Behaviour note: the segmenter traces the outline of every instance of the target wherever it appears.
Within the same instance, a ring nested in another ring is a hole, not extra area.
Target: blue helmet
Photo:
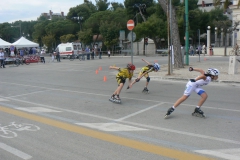
[[[160,65],[158,63],[154,63],[153,66],[154,69],[158,71],[160,69]]]

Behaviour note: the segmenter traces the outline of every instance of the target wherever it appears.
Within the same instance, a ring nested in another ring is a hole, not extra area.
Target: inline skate
[[[204,113],[201,109],[196,107],[193,113],[192,112],[192,116],[194,116],[203,118],[207,117],[204,115]]]
[[[167,118],[174,110],[174,108],[170,107],[172,108],[169,108],[164,118]]]
[[[120,104],[121,102],[121,100],[119,96],[117,94],[117,96],[114,100],[114,102]]]
[[[147,87],[144,87],[143,91],[141,92],[145,93],[149,93],[149,89],[148,91]]]

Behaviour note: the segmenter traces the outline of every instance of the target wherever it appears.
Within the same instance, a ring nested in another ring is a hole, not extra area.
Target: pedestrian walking
[[[150,81],[149,73],[153,71],[157,72],[160,68],[160,65],[158,63],[154,63],[152,64],[147,61],[143,59],[141,60],[143,61],[148,64],[147,65],[147,66],[142,67],[142,68],[139,73],[138,78],[129,85],[128,89],[132,87],[132,85],[136,83],[137,82],[139,82],[142,77],[145,77],[146,79],[146,84],[142,92],[144,92],[149,93],[149,92],[148,88],[147,88]]]
[[[119,103],[121,103],[120,94],[121,91],[124,85],[127,78],[129,79],[129,85],[131,82],[131,78],[132,80],[133,73],[135,69],[135,65],[131,64],[128,64],[126,68],[121,68],[114,66],[110,66],[109,69],[114,69],[119,71],[117,75],[116,74],[116,78],[118,85],[117,89],[115,90],[113,94],[110,98],[109,101]]]
[[[51,56],[51,62],[54,62],[55,57],[56,53],[57,52],[53,52]]]
[[[220,73],[218,70],[218,69],[213,68],[209,68],[206,73],[202,70],[203,69],[189,67],[189,71],[196,71],[201,73],[202,74],[194,79],[190,79],[190,81],[186,84],[186,88],[183,95],[177,100],[171,108],[169,108],[165,116],[165,118],[169,116],[175,109],[177,107],[189,97],[194,90],[199,96],[200,94],[201,98],[198,103],[193,113],[191,114],[193,115],[201,117],[205,117],[204,112],[200,109],[203,104],[206,100],[208,96],[206,92],[201,88],[202,86],[207,85],[213,80],[217,80]]]
[[[5,60],[4,53],[2,48],[0,48],[0,61],[1,65],[0,68],[5,68]]]

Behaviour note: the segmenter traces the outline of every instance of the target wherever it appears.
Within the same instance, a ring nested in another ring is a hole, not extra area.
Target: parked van
[[[69,58],[70,55],[75,54],[81,54],[82,52],[82,50],[81,43],[78,43],[72,42],[70,43],[62,43],[57,46],[56,51],[59,51],[61,59],[62,58]]]

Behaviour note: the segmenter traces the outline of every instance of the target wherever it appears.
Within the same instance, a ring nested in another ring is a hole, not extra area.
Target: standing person
[[[110,60],[110,58],[111,53],[109,49],[108,51],[108,57]]]
[[[201,73],[202,74],[194,79],[190,79],[190,81],[186,84],[186,88],[183,95],[177,100],[171,108],[169,108],[165,116],[165,118],[169,116],[175,109],[177,107],[189,97],[194,90],[199,96],[200,94],[201,98],[198,103],[193,113],[191,114],[193,115],[201,117],[205,117],[204,113],[200,108],[206,100],[208,96],[206,92],[201,88],[203,85],[207,85],[213,80],[217,80],[220,73],[218,70],[218,69],[213,68],[209,68],[207,72],[205,73],[202,69],[189,67],[189,71],[196,71]]]
[[[148,73],[149,73],[153,71],[157,72],[160,69],[160,65],[157,63],[152,64],[147,61],[143,59],[141,60],[143,61],[148,64],[147,65],[147,66],[142,67],[141,71],[139,73],[138,78],[129,85],[128,89],[132,87],[132,85],[136,83],[137,81],[138,83],[143,76],[146,78],[146,84],[142,92],[143,92],[149,93],[149,91],[147,87],[150,81],[150,78]]]
[[[61,62],[60,59],[60,53],[57,49],[56,56],[57,62]]]
[[[44,63],[45,63],[45,57],[44,59],[45,50],[43,48],[40,53],[41,62]]]
[[[24,50],[22,49],[21,48],[19,52],[21,57],[25,56],[24,55]]]
[[[0,48],[0,61],[1,65],[0,68],[5,68],[5,64],[4,59],[5,61],[4,53],[2,48]]]
[[[239,49],[239,47],[237,43],[236,44],[234,50],[235,48],[235,55],[238,55]]]
[[[190,55],[194,56],[194,52],[193,47],[194,46],[190,45],[190,50],[189,48],[190,52]]]
[[[103,59],[101,58],[102,54],[101,47],[99,47],[98,50],[99,55],[99,59]]]
[[[119,103],[121,103],[121,100],[119,96],[122,89],[124,85],[127,78],[129,79],[129,84],[131,83],[131,79],[133,75],[133,73],[135,69],[135,65],[131,64],[129,64],[128,63],[127,68],[121,68],[113,66],[110,66],[109,69],[114,69],[119,71],[117,75],[116,74],[116,78],[118,85],[117,89],[115,90],[113,94],[110,98],[109,101]]]
[[[204,54],[205,56],[206,52],[206,47],[204,43],[203,42],[202,51]]]
[[[53,52],[51,56],[51,62],[54,62],[55,57],[56,53],[57,52]]]

